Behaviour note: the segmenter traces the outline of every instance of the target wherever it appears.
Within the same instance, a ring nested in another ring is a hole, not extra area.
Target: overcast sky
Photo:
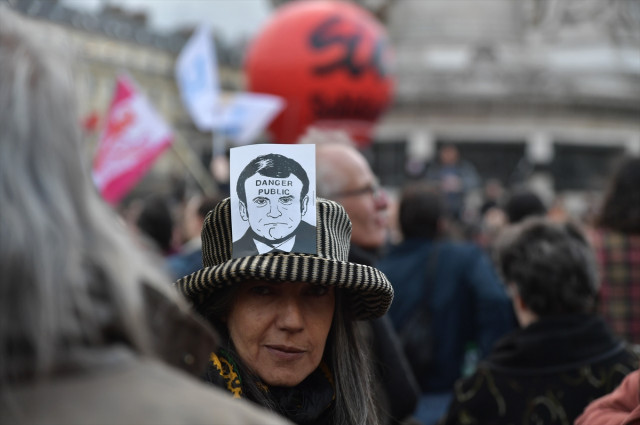
[[[272,10],[271,3],[267,0],[62,0],[61,2],[70,7],[88,11],[96,11],[100,9],[101,4],[113,4],[134,11],[147,11],[149,25],[158,30],[171,30],[178,27],[206,22],[210,24],[213,30],[222,34],[231,41],[243,36],[250,37],[256,33],[269,16]]]

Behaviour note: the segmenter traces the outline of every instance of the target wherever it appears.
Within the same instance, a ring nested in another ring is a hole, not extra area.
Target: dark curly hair
[[[495,252],[498,265],[505,282],[516,285],[523,300],[532,311],[539,316],[573,313],[592,313],[594,309],[599,283],[595,258],[588,242],[581,230],[575,224],[552,222],[545,218],[533,217],[506,229],[498,239]]]
[[[606,192],[602,206],[595,222],[596,226],[609,229],[623,233],[632,234],[640,234],[640,158],[624,158],[617,168]]]

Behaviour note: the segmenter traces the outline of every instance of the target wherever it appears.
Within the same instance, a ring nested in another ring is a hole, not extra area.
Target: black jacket
[[[368,322],[371,341],[373,359],[378,386],[378,401],[384,404],[382,410],[386,410],[387,414],[382,419],[382,423],[391,424],[396,424],[411,416],[416,408],[420,392],[419,387],[400,344],[398,337],[389,317],[386,315]],[[351,244],[348,261],[364,265],[375,266],[376,252],[368,251]]]
[[[615,338],[600,317],[585,315],[569,315],[543,319],[525,328],[513,332],[498,342],[486,360],[481,362],[476,372],[470,377],[457,382],[453,401],[444,424],[460,424],[463,418],[473,423],[490,425],[523,423],[572,424],[590,401],[612,391],[626,375],[638,367],[638,356],[623,342]]]

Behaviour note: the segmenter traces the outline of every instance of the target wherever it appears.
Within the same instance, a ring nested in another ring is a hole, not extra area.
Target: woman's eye
[[[329,293],[329,287],[314,285],[309,288],[309,294],[313,296],[320,297],[325,295]]]
[[[264,285],[259,285],[261,286],[255,286],[250,288],[250,292],[257,295],[268,295],[273,293],[272,287]]]

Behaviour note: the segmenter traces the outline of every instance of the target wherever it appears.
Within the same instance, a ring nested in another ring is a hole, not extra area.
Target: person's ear
[[[248,215],[246,206],[244,202],[240,201],[239,202],[239,210],[241,218],[245,221],[248,221]]]
[[[302,200],[301,211],[301,215],[303,216],[306,214],[309,200],[309,196],[307,195],[306,194]]]

